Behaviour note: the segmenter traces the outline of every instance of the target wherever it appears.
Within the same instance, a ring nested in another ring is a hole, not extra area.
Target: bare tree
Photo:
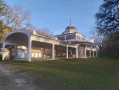
[[[51,33],[50,30],[46,28],[40,29],[37,28],[30,23],[30,11],[23,8],[23,7],[16,5],[12,6],[14,7],[7,5],[6,4],[2,13],[1,12],[2,16],[1,14],[2,17],[0,18],[3,22],[2,21],[3,25],[1,26],[0,27],[0,31],[4,32],[0,34],[3,34],[1,35],[0,35],[1,37],[0,38],[2,38],[10,32],[14,30],[26,30],[30,32],[35,31],[39,34],[45,36],[53,37],[52,31]]]
[[[26,23],[24,28],[21,30],[29,31],[30,32],[39,30],[37,28],[30,23]]]
[[[53,33],[48,29],[47,28],[43,28],[41,29],[37,29],[37,33],[40,35],[52,37],[54,37]]]
[[[46,28],[39,29],[31,24],[29,23],[27,23],[25,28],[22,29],[30,32],[35,31],[37,31],[35,32],[39,35],[51,37],[54,37],[53,33],[48,29]]]
[[[29,24],[30,22],[30,11],[29,10],[25,10],[23,7],[16,5],[15,5],[12,7],[8,5],[2,0],[0,0],[0,39],[1,39],[5,36],[10,32],[14,30],[15,29],[16,30],[20,30],[25,28],[28,22]],[[1,46],[1,41],[0,44]]]
[[[19,30],[25,28],[23,27],[27,27],[25,25],[30,22],[30,11],[26,10],[24,10],[24,8],[20,6],[14,5],[14,7],[12,7],[8,5],[6,5],[4,12],[4,16],[2,18],[4,26],[7,26],[4,28],[9,28],[11,32],[13,29]]]
[[[96,45],[99,49],[100,57],[102,56],[102,51],[104,42],[103,44],[103,41],[104,37],[97,28],[92,28],[92,31],[91,29],[90,34],[93,36],[90,38],[94,39]]]

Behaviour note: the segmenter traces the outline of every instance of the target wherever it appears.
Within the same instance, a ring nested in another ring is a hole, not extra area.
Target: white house
[[[65,58],[74,58],[74,57],[78,58],[82,57],[81,58],[93,57],[97,56],[97,50],[93,40],[85,40],[85,36],[81,34],[80,33],[74,26],[70,25],[69,25],[61,35],[58,35],[53,38],[45,36],[38,35],[36,31],[31,32],[22,30],[15,30],[11,32],[5,37],[2,40],[3,44],[2,48],[2,56],[3,56],[2,60],[6,59],[5,58],[5,48],[10,49],[11,49],[9,54],[10,54],[9,56],[15,59],[19,59],[18,60],[22,59],[30,61],[32,60],[46,59]]]

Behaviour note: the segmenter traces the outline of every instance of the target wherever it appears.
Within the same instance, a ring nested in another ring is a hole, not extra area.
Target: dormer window
[[[73,39],[75,39],[75,35],[67,35],[66,38],[66,40]]]

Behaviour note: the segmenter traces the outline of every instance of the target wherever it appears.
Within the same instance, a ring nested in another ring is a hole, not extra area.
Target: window
[[[75,39],[75,35],[67,35],[66,38],[66,40],[73,39]]]
[[[58,40],[65,40],[64,36],[60,36],[59,38],[58,36]]]

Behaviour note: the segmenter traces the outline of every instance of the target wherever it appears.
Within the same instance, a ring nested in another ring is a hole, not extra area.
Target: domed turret
[[[75,27],[71,25],[67,27],[66,28],[65,30],[62,34],[75,33],[75,32],[79,33],[76,28],[77,27]]]
[[[77,28],[71,25],[66,28],[67,29],[75,29]]]

